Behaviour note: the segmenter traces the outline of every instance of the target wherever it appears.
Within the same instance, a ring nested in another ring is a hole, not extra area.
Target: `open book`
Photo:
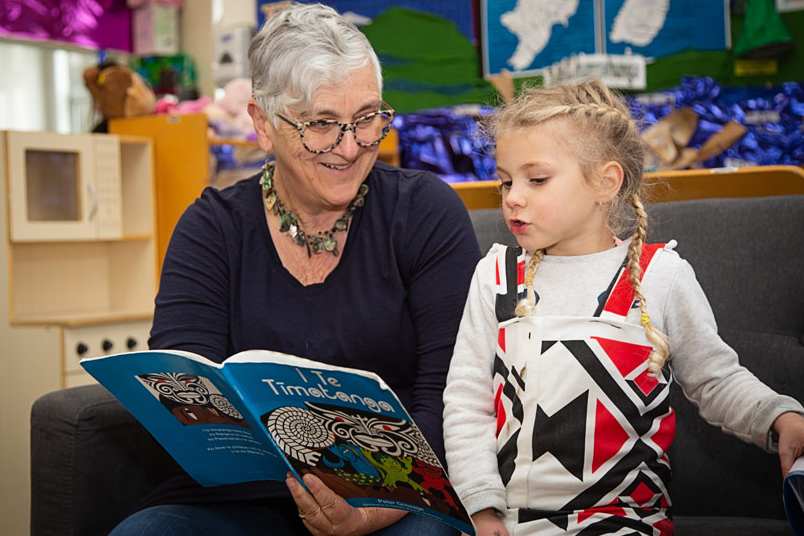
[[[138,419],[190,476],[205,486],[260,480],[284,480],[289,470],[299,481],[306,472],[315,475],[352,505],[396,508],[436,518],[469,534],[474,534],[472,524],[437,457],[394,393],[375,373],[338,367],[280,353],[260,350],[242,351],[219,364],[190,352],[154,350],[83,359],[80,364],[107,389]]]
[[[795,461],[783,482],[783,498],[785,511],[789,522],[795,536],[804,536],[804,455]]]

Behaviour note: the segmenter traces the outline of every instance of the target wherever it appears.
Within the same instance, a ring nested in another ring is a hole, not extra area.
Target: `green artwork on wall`
[[[410,112],[419,110],[461,104],[496,104],[496,95],[491,85],[480,76],[480,62],[477,49],[458,29],[454,23],[440,16],[425,12],[399,8],[390,8],[377,17],[369,24],[361,28],[377,52],[383,67],[385,100],[399,112]]]

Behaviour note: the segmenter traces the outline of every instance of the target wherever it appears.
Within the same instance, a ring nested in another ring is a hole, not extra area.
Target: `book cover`
[[[136,417],[188,474],[205,486],[260,480],[283,480],[289,470],[299,479],[308,472],[315,475],[355,507],[391,507],[433,517],[473,535],[473,526],[436,455],[395,394],[380,377],[373,373],[329,365],[281,353],[259,350],[241,352],[218,364],[186,351],[152,350],[83,359],[80,364]]]
[[[804,536],[804,455],[795,461],[783,482],[783,501],[786,514],[792,529],[795,536]]]

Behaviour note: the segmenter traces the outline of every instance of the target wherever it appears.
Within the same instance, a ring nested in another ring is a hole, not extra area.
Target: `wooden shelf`
[[[118,311],[106,310],[104,311],[80,312],[70,311],[57,314],[28,314],[11,319],[10,324],[16,326],[52,326],[75,327],[137,321],[150,320],[153,316],[153,311]]]
[[[760,166],[737,168],[718,168],[645,173],[645,181],[652,186],[650,202],[659,202],[722,197],[751,197],[804,194],[804,170],[799,166]],[[470,210],[479,209],[499,208],[501,203],[499,185],[499,181],[475,181],[477,182],[453,183],[453,187]]]
[[[796,166],[780,166],[758,166],[738,168],[719,168],[646,173],[645,178],[648,183],[654,186],[650,200],[654,202],[685,200],[719,197],[750,197],[804,194],[804,169]]]

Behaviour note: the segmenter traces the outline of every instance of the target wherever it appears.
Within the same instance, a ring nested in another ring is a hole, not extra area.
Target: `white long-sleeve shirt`
[[[719,337],[713,313],[689,263],[680,258],[670,244],[645,277],[642,286],[652,325],[667,335],[670,347],[669,366],[687,398],[695,404],[706,421],[737,437],[767,450],[769,431],[776,417],[787,411],[804,412],[804,407],[794,399],[777,394],[739,364],[737,354]],[[444,394],[444,432],[450,478],[470,514],[489,508],[506,511],[505,489],[497,467],[496,417],[492,379],[498,329],[495,307],[495,276],[497,248],[496,244],[476,267],[460,327]],[[626,256],[626,243],[596,254],[567,257],[545,255],[538,266],[534,280],[534,287],[539,297],[535,312],[538,316],[592,316],[599,299]],[[640,325],[640,309],[633,308],[627,321]]]

